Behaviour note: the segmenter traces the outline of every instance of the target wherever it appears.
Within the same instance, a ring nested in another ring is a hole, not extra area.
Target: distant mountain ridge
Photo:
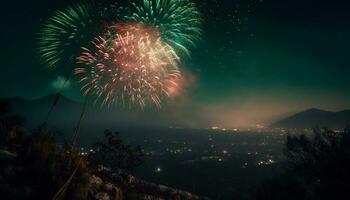
[[[56,93],[51,95],[45,96],[40,98],[31,100],[19,97],[1,98],[9,102],[14,112],[20,114],[25,119],[27,123],[30,127],[35,125],[36,126],[43,123],[50,109],[53,105],[57,97]],[[83,104],[72,100],[64,96],[60,95],[58,100],[51,114],[50,119],[56,123],[60,124],[60,122],[72,121],[78,117],[80,112],[83,107]]]
[[[326,127],[334,129],[340,129],[344,128],[348,124],[350,124],[350,110],[346,110],[335,112],[327,111],[315,108],[312,108],[296,114],[276,122],[271,125],[271,127],[278,128],[305,128],[322,127]]]
[[[117,128],[120,130],[120,128],[141,127],[147,126],[148,127],[169,127],[169,124],[173,121],[171,116],[163,115],[164,113],[157,112],[149,114],[146,112],[135,110],[131,111],[127,109],[114,107],[110,108],[97,105],[90,101],[85,108],[84,107],[84,102],[75,101],[61,95],[52,110],[47,122],[50,127],[61,130],[66,129],[73,130],[77,123],[84,109],[84,115],[81,124],[81,128],[90,130],[96,127],[100,127],[104,129]],[[57,94],[53,94],[36,99],[28,99],[15,97],[5,98],[0,98],[9,102],[13,109],[13,112],[23,117],[28,128],[35,128],[39,125],[44,123],[50,109],[57,98]]]
[[[337,112],[332,112],[315,108],[312,108],[299,113],[294,114],[289,117],[283,117],[283,119],[271,124],[270,127],[277,128],[301,128],[326,127],[334,129],[343,129],[346,125],[350,124],[350,110],[345,110]],[[53,105],[57,96],[56,94],[46,96],[32,100],[17,97],[1,98],[10,102],[15,112],[23,116],[30,128],[43,123],[51,106]],[[114,110],[104,109],[97,106],[88,105],[83,122],[86,125],[101,124],[105,127],[118,126],[133,126],[140,123],[140,121],[144,121],[148,118],[142,118],[142,120],[136,120],[136,117],[130,113],[118,110]],[[50,116],[49,121],[50,125],[57,127],[74,127],[83,109],[83,102],[75,101],[61,95]],[[154,122],[158,122],[161,118],[154,117],[149,121]]]
[[[149,121],[144,122],[142,116],[140,121],[136,114],[121,110],[101,107],[90,102],[85,108],[84,115],[80,124],[80,130],[81,136],[78,141],[85,145],[90,145],[92,141],[96,141],[98,138],[103,136],[103,131],[107,129],[114,130],[126,133],[130,133],[132,128],[135,130],[144,130],[144,126],[151,127],[153,124],[148,125]],[[67,136],[65,138],[70,138],[73,133],[74,129],[77,125],[80,117],[84,108],[84,102],[78,102],[64,96],[60,96],[46,122],[46,124],[55,134]],[[13,113],[17,114],[23,118],[27,129],[35,129],[40,125],[44,124],[49,111],[58,96],[54,94],[35,99],[27,99],[18,97],[0,98],[6,101],[12,106]],[[152,120],[156,122],[158,120]]]

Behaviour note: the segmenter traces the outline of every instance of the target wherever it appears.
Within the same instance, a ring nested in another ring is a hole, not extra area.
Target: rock
[[[158,200],[167,199],[175,199],[198,200],[209,200],[208,198],[195,195],[185,191],[180,190],[166,186],[147,182],[118,169],[111,170],[111,169],[101,167],[97,172],[98,176],[103,178],[103,180],[107,182],[102,188],[109,193],[111,198],[114,199],[123,200],[125,196],[128,199]],[[113,192],[109,192],[113,184],[114,187],[112,191]],[[107,184],[107,183],[111,183],[111,185]],[[122,190],[118,188],[124,189]]]
[[[4,162],[15,160],[17,158],[17,154],[13,153],[10,152],[6,150],[0,149],[0,161],[6,161]]]
[[[104,190],[108,192],[112,192],[115,188],[115,186],[111,183],[108,183],[104,184]]]
[[[116,187],[115,190],[116,190],[115,197],[114,199],[121,200],[125,199],[123,197],[123,192],[120,188]]]
[[[89,180],[92,187],[95,188],[100,188],[102,186],[103,182],[103,181],[100,177],[93,175],[89,178],[91,179]]]
[[[100,192],[96,194],[95,197],[96,200],[110,200],[110,198],[108,194],[104,192]]]

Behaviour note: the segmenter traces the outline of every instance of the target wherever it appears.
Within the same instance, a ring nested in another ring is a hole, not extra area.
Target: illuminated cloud
[[[57,76],[56,79],[54,79],[51,83],[51,87],[57,90],[62,90],[69,89],[71,86],[71,81],[66,79],[65,77],[61,76]]]

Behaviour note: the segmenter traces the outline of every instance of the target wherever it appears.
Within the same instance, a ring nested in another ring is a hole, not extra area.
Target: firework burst
[[[194,3],[189,0],[140,0],[140,3],[133,3],[129,14],[124,18],[128,22],[136,22],[141,23],[146,26],[152,26],[157,28],[160,30],[162,41],[171,45],[179,53],[183,53],[189,55],[189,47],[193,47],[200,40],[201,32],[201,24],[202,22],[200,14]]]
[[[82,90],[84,95],[92,95],[97,97],[96,102],[110,106],[115,104],[119,104],[123,106],[131,107],[135,105],[143,109],[148,105],[153,105],[159,108],[161,107],[163,99],[172,97],[177,93],[181,76],[177,66],[178,58],[175,52],[171,46],[164,43],[160,40],[156,30],[147,29],[142,25],[136,24],[130,25],[117,25],[112,27],[108,35],[96,37],[93,42],[93,49],[83,48],[83,53],[78,58],[78,64],[83,66],[75,69],[75,74],[79,76],[80,80],[83,84]]]
[[[83,1],[74,4],[62,10],[56,11],[53,16],[46,20],[39,34],[38,41],[38,51],[41,62],[50,69],[55,70],[59,68],[65,72],[70,73],[72,70],[77,56],[80,54],[81,46],[85,45],[93,39],[100,25],[94,20],[95,14],[93,3]]]

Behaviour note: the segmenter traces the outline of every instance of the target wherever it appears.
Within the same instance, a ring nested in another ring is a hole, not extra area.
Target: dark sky
[[[341,0],[326,1],[296,0],[197,0],[204,19],[204,34],[203,39],[196,49],[192,49],[192,56],[185,61],[184,66],[192,80],[182,99],[175,106],[180,119],[194,126],[203,126],[203,124],[223,126],[244,126],[252,124],[268,122],[285,114],[313,107],[331,110],[338,110],[350,108],[350,68],[349,64],[350,28],[350,2]],[[22,1],[15,0],[1,3],[1,50],[0,96],[19,96],[29,98],[37,98],[54,92],[56,83],[62,81],[54,74],[49,72],[39,64],[36,54],[35,38],[43,19],[47,18],[52,11],[64,7],[68,1],[50,1],[34,0]],[[66,89],[65,94],[73,98],[77,98],[77,90],[72,86]]]

